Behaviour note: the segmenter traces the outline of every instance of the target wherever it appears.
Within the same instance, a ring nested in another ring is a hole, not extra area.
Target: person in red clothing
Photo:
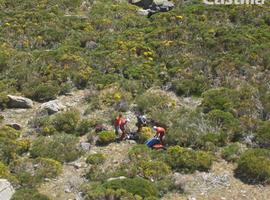
[[[155,138],[156,136],[160,141],[161,144],[164,145],[164,139],[165,135],[164,137],[165,133],[165,128],[161,127],[154,126],[153,128],[156,132]]]
[[[114,124],[116,136],[117,134],[118,136],[121,132],[121,135],[119,139],[122,140],[124,140],[125,139],[127,134],[126,131],[126,125],[129,121],[129,119],[125,119],[122,115],[123,114],[119,114],[117,118],[116,116],[115,122]]]
[[[114,123],[115,131],[116,135],[119,135],[120,131],[121,131],[120,126],[123,119],[123,118],[122,114],[119,114],[116,118]]]
[[[120,137],[120,140],[125,140],[127,135],[126,131],[126,127],[127,123],[131,120],[123,118],[122,117],[120,124],[120,129],[122,133]]]

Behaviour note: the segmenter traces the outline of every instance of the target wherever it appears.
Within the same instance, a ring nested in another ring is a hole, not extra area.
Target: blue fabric
[[[153,147],[154,145],[159,143],[159,140],[155,138],[153,138],[147,141],[146,142],[145,144],[149,147]]]

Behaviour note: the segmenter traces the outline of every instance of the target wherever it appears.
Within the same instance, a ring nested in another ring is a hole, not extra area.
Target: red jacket
[[[125,130],[125,126],[127,122],[128,121],[124,118],[122,118],[120,122],[120,126],[119,124],[121,130]]]
[[[121,125],[122,118],[121,117],[117,117],[115,120],[115,125],[116,127]]]
[[[164,136],[165,132],[165,129],[161,127],[157,127],[156,132],[158,134],[163,134]]]

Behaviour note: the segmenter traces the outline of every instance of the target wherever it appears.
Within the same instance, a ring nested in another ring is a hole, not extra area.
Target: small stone
[[[8,126],[15,129],[16,130],[21,130],[22,128],[22,126],[20,124],[16,123],[10,123],[6,125]]]
[[[120,180],[126,179],[126,177],[124,176],[119,176],[121,177],[116,177],[107,179],[107,181]]]
[[[91,146],[91,144],[90,143],[82,142],[80,144],[81,148],[85,151],[89,151]]]
[[[148,16],[149,14],[149,10],[141,9],[140,8],[137,12],[138,14],[144,16]]]
[[[92,41],[88,41],[87,43],[86,41],[85,48],[89,49],[93,50],[91,49],[95,49],[99,46],[98,45],[96,42]]]
[[[71,190],[68,188],[66,188],[65,191],[65,193],[71,193]]]
[[[135,140],[127,140],[127,143],[130,144],[137,144]]]
[[[187,200],[196,200],[196,198],[191,196],[188,196]]]
[[[75,162],[73,166],[77,169],[81,168],[82,166],[82,164],[78,162],[76,164]]]

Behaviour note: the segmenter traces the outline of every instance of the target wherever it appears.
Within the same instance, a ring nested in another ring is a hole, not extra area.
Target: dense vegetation
[[[90,167],[86,177],[90,181],[81,187],[87,199],[104,199],[108,197],[115,199],[158,199],[169,191],[175,190],[170,180],[173,172],[190,173],[197,171],[209,171],[216,156],[237,164],[235,175],[244,182],[269,184],[270,176],[270,85],[270,10],[268,0],[264,6],[206,6],[196,0],[183,4],[177,2],[175,8],[169,12],[156,14],[148,18],[137,13],[137,7],[125,1],[109,0],[92,1],[72,0],[0,0],[0,110],[8,109],[8,94],[22,95],[38,102],[44,102],[68,93],[74,89],[90,89],[87,97],[88,107],[83,116],[78,110],[69,110],[49,116],[38,116],[29,124],[37,130],[33,141],[21,137],[22,132],[1,124],[0,133],[0,177],[8,179],[18,187],[13,199],[48,199],[35,190],[46,178],[54,178],[61,172],[62,164],[76,160],[84,153],[79,147],[79,137],[86,134],[91,143],[97,138],[97,144],[103,147],[115,141],[116,136],[112,130],[104,131],[96,135],[92,128],[97,124],[109,121],[116,111],[127,112],[130,108],[143,112],[155,123],[166,127],[166,142],[170,147],[164,152],[153,151],[142,145],[135,145],[129,152],[129,160],[111,171],[104,172],[100,166],[106,161],[106,157],[100,153],[89,155],[86,160]],[[97,110],[109,110],[107,119],[88,119],[87,115]],[[186,96],[202,102],[195,108],[185,108],[181,102]],[[149,127],[144,127],[140,133],[138,143],[142,143],[154,134]],[[124,180],[106,181],[109,177],[126,176]],[[0,124],[4,118],[0,114]]]

